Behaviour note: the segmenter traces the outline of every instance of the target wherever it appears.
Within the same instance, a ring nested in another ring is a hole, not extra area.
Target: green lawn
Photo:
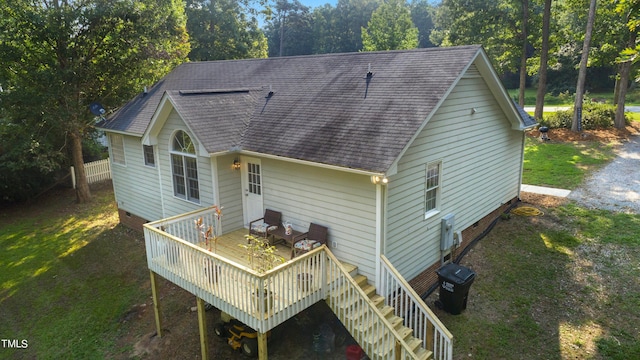
[[[636,113],[628,112],[627,115],[632,121],[639,122],[640,120],[640,113]]]
[[[546,209],[542,217],[511,216],[511,220],[501,221],[460,263],[477,271],[477,279],[471,287],[468,310],[457,316],[439,313],[443,322],[455,336],[454,359],[640,359],[640,337],[637,326],[640,321],[640,284],[636,275],[640,267],[640,216],[587,209],[569,203],[554,209]],[[596,142],[562,143],[543,142],[526,137],[523,183],[572,189],[578,186],[590,172],[602,167],[615,157],[612,145]],[[636,122],[640,119],[639,114],[631,114]]]
[[[565,189],[574,189],[583,181],[588,172],[604,165],[614,158],[613,146],[609,144],[602,144],[598,142],[573,143],[553,143],[543,142],[527,137],[525,148],[523,175],[523,184],[555,187]]]
[[[502,220],[460,263],[477,271],[476,278],[470,289],[467,309],[461,315],[452,315],[438,311],[438,315],[454,336],[454,359],[611,359],[615,360],[640,359],[640,334],[637,327],[640,322],[640,283],[636,274],[640,268],[640,216],[588,210],[572,205],[568,205],[553,209],[546,209],[543,217],[525,217],[512,215],[510,220]],[[429,300],[438,299],[435,292]]]
[[[571,204],[555,209],[548,209],[543,217],[530,218],[514,216],[508,221],[501,221],[461,262],[477,270],[478,276],[471,289],[469,308],[458,317],[439,312],[444,323],[455,334],[454,351],[455,359],[623,359],[640,358],[640,341],[637,326],[640,321],[640,286],[637,275],[640,265],[640,216],[582,209]],[[145,249],[141,236],[119,226],[112,189],[96,191],[92,204],[76,205],[72,191],[47,197],[30,205],[0,210],[0,338],[28,342],[27,349],[0,348],[0,358],[25,359],[81,359],[128,358],[136,338],[125,318],[133,305],[150,302],[148,271],[145,266]],[[525,183],[573,189],[582,181],[588,172],[603,165],[613,158],[612,146],[595,143],[571,144],[543,143],[528,138],[525,151]],[[185,309],[192,305],[173,295],[165,297],[165,315],[171,324],[184,317]],[[198,351],[197,326],[188,327],[190,347]],[[154,328],[153,320],[140,325],[144,334]]]
[[[29,359],[97,359],[106,357],[123,326],[120,320],[133,304],[144,300],[149,292],[140,290],[141,279],[148,278],[146,269],[137,267],[140,261],[131,262],[126,259],[144,257],[144,243],[136,242],[122,226],[117,226],[118,219],[112,191],[99,191],[91,204],[77,205],[72,191],[67,198],[38,199],[38,204],[3,210],[0,214],[0,317],[0,338],[8,339],[27,340],[27,349],[0,348],[0,358]]]
[[[573,106],[574,104],[573,96],[564,95],[554,96],[548,93],[545,98],[545,105],[547,106],[551,105],[556,106]],[[587,93],[585,96],[586,99],[594,99],[603,100],[608,103],[613,104],[613,92],[599,92],[597,93]],[[533,88],[527,88],[525,91],[525,105],[530,106],[534,106],[536,102],[536,95],[537,89]],[[626,105],[640,104],[640,91],[634,91],[627,94],[626,99]],[[507,89],[509,96],[513,99],[517,101],[519,96],[519,90],[517,89]]]

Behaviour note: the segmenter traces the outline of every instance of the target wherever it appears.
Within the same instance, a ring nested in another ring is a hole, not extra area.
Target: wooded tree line
[[[542,101],[546,93],[614,90],[624,110],[624,94],[636,76],[636,38],[640,0],[593,0],[417,0],[338,0],[336,4],[311,8],[293,0],[0,0],[0,194],[0,200],[18,200],[32,196],[48,183],[52,173],[71,164],[75,165],[79,187],[78,201],[87,201],[91,196],[82,170],[83,156],[92,149],[96,117],[89,111],[89,104],[98,100],[108,110],[115,109],[184,61],[197,61],[399,49],[470,44],[482,44],[506,86],[521,88],[519,99],[523,104],[525,86],[538,86],[536,117],[542,116]],[[592,32],[587,31],[590,15]]]

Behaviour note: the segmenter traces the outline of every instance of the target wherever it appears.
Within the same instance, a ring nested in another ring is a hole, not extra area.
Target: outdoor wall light
[[[388,182],[388,178],[374,175],[372,176],[371,177],[371,182],[374,184],[387,184]]]
[[[239,159],[235,158],[232,165],[232,169],[237,170],[239,170],[241,168],[241,164],[239,160]]]

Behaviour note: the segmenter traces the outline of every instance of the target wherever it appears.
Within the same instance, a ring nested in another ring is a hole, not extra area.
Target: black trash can
[[[466,310],[469,289],[475,278],[476,274],[473,270],[454,263],[449,263],[435,271],[438,274],[440,287],[439,295],[439,299],[442,304],[444,310],[455,315],[460,314],[465,308]]]

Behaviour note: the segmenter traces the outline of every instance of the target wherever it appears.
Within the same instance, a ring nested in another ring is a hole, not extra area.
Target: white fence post
[[[70,172],[72,184],[72,188],[75,189],[76,189],[76,185],[75,170],[74,166],[70,166]]]

